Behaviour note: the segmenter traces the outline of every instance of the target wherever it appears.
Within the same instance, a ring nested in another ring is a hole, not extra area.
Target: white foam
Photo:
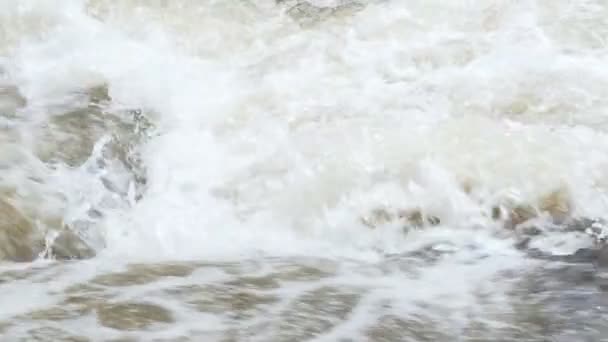
[[[317,242],[324,249],[403,249],[406,241],[389,228],[371,232],[362,227],[358,219],[377,206],[418,207],[442,217],[445,227],[458,228],[489,223],[482,214],[496,198],[508,193],[530,203],[558,187],[566,187],[573,197],[577,214],[599,217],[605,213],[608,145],[603,116],[608,78],[602,67],[605,58],[588,45],[568,54],[561,41],[548,33],[547,7],[487,1],[482,4],[426,2],[373,2],[356,15],[302,29],[269,0],[258,5],[177,2],[164,5],[131,1],[121,3],[69,1],[59,6],[43,6],[41,1],[22,2],[3,1],[6,11],[22,38],[10,46],[8,70],[28,100],[31,115],[45,115],[35,110],[80,88],[106,82],[116,105],[141,106],[150,112],[160,131],[143,150],[149,183],[148,195],[130,211],[118,213],[104,224],[108,250],[118,252],[196,254],[200,252],[262,250],[273,252],[307,250]],[[480,198],[468,198],[460,189],[461,182],[472,182]]]
[[[499,305],[504,289],[493,282],[497,273],[529,266],[491,217],[492,207],[502,200],[535,204],[546,194],[564,188],[571,198],[574,215],[605,218],[608,207],[608,145],[606,47],[600,43],[608,32],[595,7],[570,7],[565,2],[503,1],[370,1],[362,11],[301,28],[276,1],[79,1],[3,0],[0,5],[0,66],[27,99],[28,106],[17,113],[27,122],[44,122],[59,107],[80,100],[73,92],[106,83],[115,108],[143,108],[157,127],[141,151],[147,174],[147,191],[140,202],[116,205],[97,228],[106,245],[91,265],[102,267],[101,273],[113,269],[115,260],[202,258],[236,259],[261,255],[310,255],[375,264],[396,253],[408,253],[432,246],[450,256],[421,270],[419,278],[411,279],[396,269],[381,278],[362,276],[349,269],[341,280],[377,289],[379,298],[392,298],[406,312],[415,300],[439,300],[453,312],[472,310],[474,293],[489,291]],[[29,168],[45,173],[43,195],[58,192],[65,203],[48,202],[49,210],[62,211],[65,218],[76,220],[90,205],[110,196],[98,181],[99,172],[62,166],[51,169],[32,161]],[[379,207],[391,211],[414,208],[441,219],[439,226],[404,233],[403,221],[394,220],[370,229],[360,220]],[[592,243],[584,234],[555,234],[534,241],[531,246],[566,254]],[[335,330],[335,336],[356,332],[367,317],[355,313],[352,325]],[[27,193],[23,172],[0,178]],[[15,299],[2,314],[8,316],[33,308]],[[42,284],[23,286],[24,297],[37,292]],[[21,155],[8,149],[0,150],[0,157]],[[43,304],[54,301],[41,295],[32,299]],[[82,280],[76,271],[63,282]],[[19,147],[30,157],[32,146]],[[448,278],[451,286],[439,286]]]

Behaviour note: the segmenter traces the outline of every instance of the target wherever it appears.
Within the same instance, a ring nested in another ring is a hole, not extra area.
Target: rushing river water
[[[608,215],[608,1],[601,0],[67,0],[0,0],[0,340],[6,341],[488,341],[608,342],[608,247],[604,247]]]

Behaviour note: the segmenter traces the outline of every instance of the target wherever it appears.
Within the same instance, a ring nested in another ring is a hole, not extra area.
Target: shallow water
[[[433,275],[425,268],[434,267],[449,272],[450,260],[437,260],[431,264],[409,256],[398,256],[374,263],[314,258],[271,258],[225,262],[180,261],[157,263],[141,263],[100,268],[98,262],[88,261],[37,264],[17,270],[4,270],[0,275],[4,294],[13,292],[11,300],[21,303],[3,311],[1,319],[4,335],[13,339],[54,341],[58,340],[81,341],[97,340],[116,341],[146,340],[163,341],[302,341],[312,339],[350,341],[486,341],[490,340],[519,341],[603,341],[607,333],[605,325],[607,297],[593,285],[591,268],[579,265],[529,265],[528,271],[514,271],[494,275],[490,281],[476,283],[464,299],[462,285],[456,280],[447,286],[445,274]],[[479,274],[482,266],[469,263],[464,275]],[[498,298],[495,292],[500,290],[503,294]]]
[[[4,339],[30,341],[578,341],[607,341],[608,248],[604,248],[608,203],[608,48],[608,3],[600,0],[555,1],[381,0],[252,1],[68,0],[58,3],[39,0],[0,0],[0,334]]]

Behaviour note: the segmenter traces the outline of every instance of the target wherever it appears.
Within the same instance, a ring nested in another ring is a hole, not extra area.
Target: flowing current
[[[608,215],[608,2],[601,0],[200,0],[0,0],[0,337],[10,341],[608,341],[608,247],[604,247]]]

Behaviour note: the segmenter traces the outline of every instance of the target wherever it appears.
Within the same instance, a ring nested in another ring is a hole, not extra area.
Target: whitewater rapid
[[[442,225],[455,227],[492,226],[488,214],[492,208],[506,199],[537,206],[539,199],[554,191],[567,191],[574,216],[603,217],[607,207],[606,188],[606,75],[602,45],[602,7],[595,8],[588,2],[567,5],[496,1],[451,3],[382,1],[340,5],[351,9],[330,16],[299,10],[317,20],[302,21],[289,6],[268,1],[231,4],[220,2],[141,2],[67,1],[60,6],[34,1],[4,1],[3,35],[7,81],[15,85],[28,104],[21,110],[25,121],[46,120],[59,107],[73,105],[74,94],[92,87],[106,86],[111,106],[142,109],[155,125],[154,136],[140,149],[148,183],[145,198],[124,212],[112,213],[99,227],[108,251],[150,254],[195,253],[212,250],[295,249],[299,241],[319,242],[329,249],[372,248],[399,250],[404,243],[388,228],[369,233],[358,219],[378,207],[415,208],[441,218]]]
[[[69,264],[53,281],[56,288],[119,269],[132,262],[163,262],[179,260],[255,260],[310,257],[338,264],[335,281],[381,289],[367,300],[395,298],[407,313],[415,302],[438,301],[457,316],[449,322],[463,322],[466,311],[475,317],[471,296],[484,292],[499,307],[511,287],[504,274],[531,271],[539,264],[521,251],[521,228],[543,231],[525,244],[547,255],[570,255],[579,249],[596,246],[590,223],[600,227],[608,217],[608,4],[600,0],[559,1],[455,0],[280,1],[98,0],[0,0],[0,196],[0,213],[19,216],[37,240],[0,238],[0,257],[16,246],[44,265],[58,253],[53,244],[62,228],[77,235],[84,251],[63,253],[68,257],[92,258],[79,264]],[[42,294],[34,280],[26,286],[14,285],[8,293],[38,294],[39,303],[18,300],[6,305],[0,321],[63,296]],[[389,260],[421,251],[450,255],[445,261],[422,265],[411,279]],[[357,336],[368,317],[362,312],[348,321],[354,326],[323,335],[327,341],[343,336]],[[385,265],[389,270],[361,272],[371,265]],[[383,274],[376,283],[366,277],[377,271]],[[564,229],[584,219],[589,226]],[[261,270],[281,269],[273,260]],[[447,279],[453,282],[450,289],[440,286]],[[193,282],[216,279],[192,276]],[[398,290],[409,283],[407,296]],[[457,331],[463,326],[446,324]],[[287,289],[279,297],[290,298]]]

